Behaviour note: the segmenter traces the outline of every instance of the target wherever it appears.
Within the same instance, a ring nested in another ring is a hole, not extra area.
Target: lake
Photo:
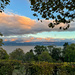
[[[6,50],[8,54],[15,50],[17,48],[21,48],[25,53],[29,51],[31,50],[29,49],[34,49],[34,46],[2,46],[4,50],[5,49]]]
[[[25,53],[31,50],[32,48],[33,50],[35,46],[2,46],[4,50],[5,49],[6,50],[8,54],[15,50],[17,48],[21,48]],[[63,48],[63,46],[56,46],[59,47]]]

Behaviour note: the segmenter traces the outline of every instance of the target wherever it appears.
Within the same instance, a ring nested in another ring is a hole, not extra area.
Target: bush
[[[22,63],[20,61],[10,60],[0,60],[0,75],[12,75],[13,71],[16,67],[15,68],[16,64],[18,66]]]

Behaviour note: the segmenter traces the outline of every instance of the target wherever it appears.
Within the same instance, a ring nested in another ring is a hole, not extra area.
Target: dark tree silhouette
[[[10,0],[0,0],[0,12],[1,14],[3,10],[4,12],[4,8],[9,4]]]
[[[56,24],[57,25],[61,23],[67,24],[68,25],[64,28],[63,26],[63,30],[64,30],[68,29],[70,25],[68,24],[72,21],[74,21],[75,15],[75,0],[30,0],[31,4],[31,10],[35,12],[33,15],[37,17],[38,17],[38,14],[35,13],[37,12],[38,13],[42,16],[41,17],[46,19],[47,20],[52,19],[56,20],[54,21],[48,25],[50,28],[54,28]],[[40,20],[39,17],[38,20]],[[62,29],[62,27],[59,28]]]
[[[0,47],[4,44],[2,39],[0,37]],[[0,32],[0,36],[4,36],[1,34]]]

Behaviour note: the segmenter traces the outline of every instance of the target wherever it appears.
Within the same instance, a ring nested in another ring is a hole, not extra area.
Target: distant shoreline
[[[26,42],[22,43],[10,42],[4,42],[4,45],[2,46],[31,46],[42,45],[47,46],[51,45],[56,46],[63,46],[65,42]],[[67,42],[70,44],[71,44],[71,42]]]

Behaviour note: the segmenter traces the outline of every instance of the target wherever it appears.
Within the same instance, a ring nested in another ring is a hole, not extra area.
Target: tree
[[[54,20],[52,24],[51,22],[48,26],[51,28],[54,28],[56,24],[57,25],[61,23],[67,24],[67,27],[64,28],[63,26],[63,30],[64,30],[68,29],[70,25],[68,24],[72,21],[75,21],[73,20],[75,17],[75,0],[30,0],[31,4],[31,10],[35,12],[33,15],[37,17],[38,17],[38,14],[35,13],[37,12],[38,13],[42,16],[40,17],[47,19],[45,20],[53,19]],[[40,20],[39,17],[38,20]],[[62,27],[59,28],[62,29]]]
[[[0,40],[0,46],[4,45],[3,44],[3,40],[1,38]]]
[[[31,52],[27,52],[24,57],[23,60],[25,62],[35,61],[34,60],[34,55],[33,51],[29,51]]]
[[[10,59],[19,60],[23,60],[24,54],[23,50],[19,48],[17,48],[17,49],[10,53],[9,56],[10,54]]]
[[[65,60],[64,59],[67,48],[68,44],[69,46],[68,42],[65,42],[63,46],[62,55],[61,60],[62,58],[63,63]]]
[[[68,45],[66,48],[65,55],[64,53],[64,58],[66,62],[75,62],[75,44],[70,44],[72,45]]]
[[[9,4],[10,0],[0,0],[0,10],[1,14],[3,9],[4,10],[5,7]]]
[[[68,42],[65,42],[63,46],[64,48],[65,50],[68,44],[69,46]]]
[[[9,57],[9,55],[7,53],[1,46],[4,44],[2,39],[0,37],[0,59],[8,59]],[[1,34],[0,32],[0,36],[4,36]]]
[[[0,37],[0,48],[3,44],[3,41]],[[4,36],[1,34],[0,32],[0,36]]]
[[[46,47],[44,46],[36,45],[34,48],[34,52],[38,55],[45,51],[48,51]]]
[[[51,55],[53,59],[58,60],[60,60],[61,54],[61,48],[53,48]]]
[[[68,45],[69,45],[68,42],[65,42],[63,46],[63,57],[65,53]]]
[[[3,41],[0,37],[0,59],[8,59],[9,57],[9,56],[5,50],[1,47],[3,45]],[[1,34],[0,32],[0,36],[4,36]]]
[[[8,59],[9,57],[9,56],[6,51],[2,48],[0,48],[0,59]]]
[[[48,46],[47,45],[48,51],[50,54],[51,55],[53,54],[51,54],[54,47],[55,46],[50,46],[52,45]]]
[[[48,51],[46,51],[42,52],[38,57],[39,62],[40,61],[51,62],[52,62],[52,58],[49,54]]]

